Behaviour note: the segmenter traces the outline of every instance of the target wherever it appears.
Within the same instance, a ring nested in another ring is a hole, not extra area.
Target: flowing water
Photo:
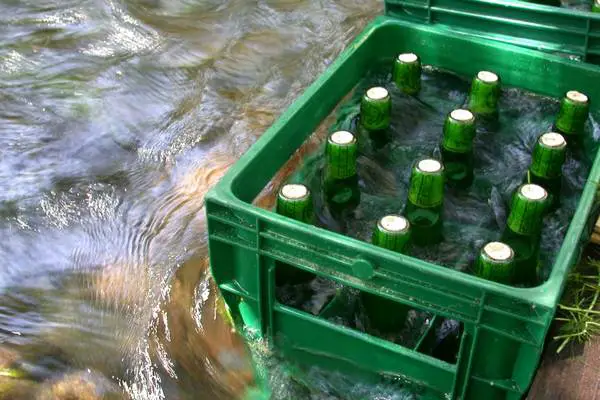
[[[371,18],[382,12],[381,0],[6,0],[0,1],[0,298],[0,399],[13,399],[79,398],[188,399],[233,399],[254,380],[240,339],[219,316],[215,290],[208,279],[203,196],[225,171],[264,131],[284,108],[312,82]],[[5,378],[7,372],[25,374],[25,379]]]
[[[591,10],[593,0],[561,0],[561,6],[565,8],[575,9],[576,10],[587,11]]]

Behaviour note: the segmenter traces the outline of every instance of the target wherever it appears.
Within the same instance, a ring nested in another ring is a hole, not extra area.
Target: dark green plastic
[[[561,5],[561,0],[525,0],[526,2],[544,5],[547,5],[556,7],[560,7]]]
[[[393,60],[399,53],[412,51],[419,55],[423,63],[448,70],[464,76],[472,76],[482,69],[491,69],[501,76],[505,87],[517,87],[559,99],[568,89],[584,90],[592,100],[592,112],[596,112],[600,97],[600,68],[538,51],[478,37],[454,34],[442,25],[421,25],[388,17],[379,17],[373,21],[337,59],[241,158],[206,198],[210,256],[212,273],[236,322],[271,344],[288,360],[299,366],[317,366],[375,380],[382,376],[402,381],[408,380],[423,388],[423,398],[472,399],[502,398],[512,400],[520,399],[527,390],[536,371],[546,336],[570,268],[579,260],[583,246],[588,240],[598,213],[594,207],[600,173],[600,160],[597,156],[576,210],[546,282],[531,288],[515,288],[383,249],[368,243],[279,216],[273,212],[253,206],[252,202],[278,171],[359,81],[377,59]],[[275,296],[275,262],[281,262],[334,280],[345,285],[435,314],[431,327],[445,318],[460,321],[463,330],[457,362],[450,364],[423,354],[427,336],[408,348],[332,323],[322,316],[309,314],[278,303]],[[493,344],[499,341],[509,343],[515,354],[500,360]],[[388,14],[407,17],[399,1],[389,1]],[[437,4],[480,7],[481,2],[452,0],[445,2],[429,2]],[[426,12],[462,20],[461,12],[439,13],[435,7]],[[488,37],[503,24],[491,17]],[[516,9],[507,7],[505,17],[510,18]],[[565,27],[558,20],[557,31]]]
[[[511,0],[386,0],[386,15],[413,22],[436,25],[441,31],[445,31],[447,35],[464,34],[545,51],[576,57],[581,60],[600,64],[600,14],[588,11],[583,11]],[[500,74],[504,79],[507,74]]]

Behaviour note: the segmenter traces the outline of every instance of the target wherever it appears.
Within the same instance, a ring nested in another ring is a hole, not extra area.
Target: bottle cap
[[[476,273],[478,277],[502,283],[511,283],[514,273],[514,259],[515,255],[513,249],[505,243],[499,242],[490,242],[482,248],[476,267]]]
[[[443,201],[444,185],[444,168],[440,161],[433,159],[424,159],[417,162],[413,168],[410,181],[408,198],[416,206],[429,208],[440,205]]]
[[[421,62],[418,56],[413,53],[403,53],[398,56],[394,64],[393,75],[393,79],[399,89],[403,92],[409,95],[414,95],[418,94],[421,88],[421,75],[422,71]]]
[[[580,135],[582,134],[589,115],[590,102],[588,96],[576,90],[571,90],[566,93],[561,102],[555,125],[560,132],[566,135]]]
[[[356,166],[358,147],[356,138],[351,132],[345,131],[338,131],[331,134],[328,138],[326,149],[327,169],[329,177],[337,179],[343,179],[351,177],[356,174]]]
[[[538,177],[547,178],[556,178],[562,176],[562,168],[566,158],[566,148],[567,144],[565,138],[559,133],[550,132],[544,134],[539,137],[533,152],[530,172]]]
[[[501,85],[500,78],[496,73],[489,71],[480,71],[472,82],[469,98],[468,108],[474,113],[484,116],[492,116],[498,114],[498,103],[501,92]]]
[[[280,188],[277,199],[277,213],[284,216],[306,223],[312,223],[314,219],[313,204],[312,197],[309,189],[304,184],[286,184]]]
[[[443,133],[442,146],[447,150],[460,153],[466,153],[471,151],[473,144],[473,140],[476,134],[475,117],[471,111],[464,109],[456,109],[451,112],[446,119],[444,126]]]
[[[513,198],[512,205],[507,224],[509,229],[518,234],[525,235],[533,235],[538,233],[541,229],[543,217],[547,206],[548,194],[544,188],[535,184],[525,184],[519,187]]]
[[[410,239],[410,224],[408,220],[402,216],[396,215],[387,215],[379,220],[373,234],[372,242],[377,246],[401,253]]]
[[[367,90],[361,101],[361,123],[366,130],[376,131],[386,129],[388,128],[391,122],[391,98],[387,89],[383,87],[373,87]]]

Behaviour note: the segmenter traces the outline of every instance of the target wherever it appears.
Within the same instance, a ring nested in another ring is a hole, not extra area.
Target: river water
[[[254,380],[241,341],[220,317],[214,288],[208,279],[203,196],[221,175],[328,65],[371,18],[383,11],[380,0],[6,0],[0,2],[0,265],[0,399],[104,398],[161,399],[234,399]],[[17,373],[26,376],[19,380],[3,375]]]

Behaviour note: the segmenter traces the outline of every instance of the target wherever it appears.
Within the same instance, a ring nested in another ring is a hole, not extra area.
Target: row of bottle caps
[[[543,215],[558,204],[562,167],[565,161],[567,144],[575,141],[582,133],[589,114],[589,98],[579,91],[568,91],[562,100],[553,131],[543,134],[537,140],[526,181],[516,191],[502,241],[488,243],[482,249],[475,267],[476,274],[484,278],[505,283],[535,284],[537,260],[531,259],[533,254],[516,254],[514,249],[521,249],[519,241],[531,242],[527,247],[538,247]],[[457,163],[469,164],[468,157],[461,160],[461,156],[472,153],[472,144],[476,131],[475,124],[476,118],[495,118],[498,114],[498,101],[501,92],[499,75],[489,71],[480,71],[473,80],[469,95],[468,108],[452,110],[446,118],[441,145],[442,161],[426,159],[416,161],[411,174],[405,217],[400,215],[388,215],[381,218],[375,226],[372,239],[373,244],[397,252],[403,252],[409,241],[421,244],[441,239],[442,208],[444,185],[452,180],[445,169],[446,161],[452,164],[455,172]],[[357,138],[349,131],[337,131],[328,136],[326,151],[327,163],[325,181],[344,181],[356,176]],[[368,89],[361,101],[360,125],[366,130],[376,132],[389,128],[392,103],[389,92],[383,86]],[[279,189],[277,213],[308,223],[314,222],[312,199],[309,189],[303,184],[288,184]],[[394,66],[393,79],[397,87],[408,95],[417,96],[421,86],[421,62],[418,56],[412,53],[398,55]],[[465,174],[461,174],[457,180],[464,179]]]

